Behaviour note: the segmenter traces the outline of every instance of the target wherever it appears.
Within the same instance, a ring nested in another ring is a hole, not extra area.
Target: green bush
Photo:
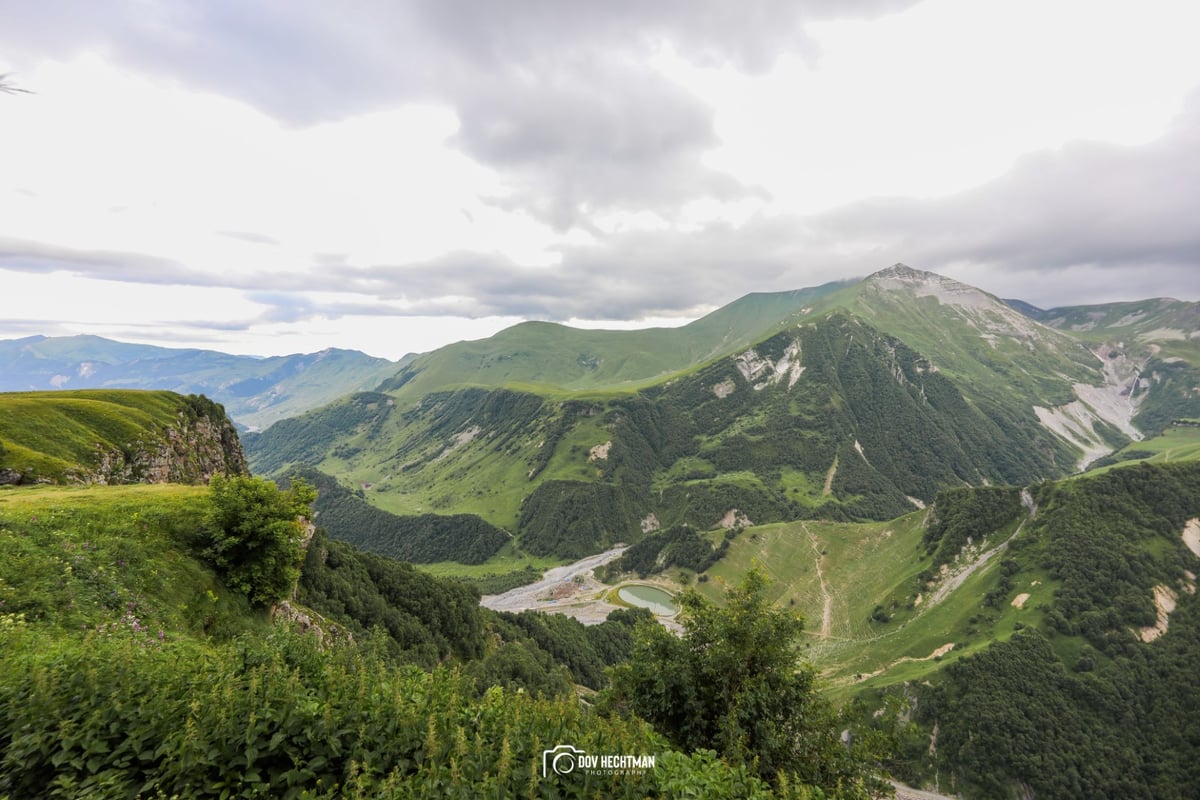
[[[650,722],[679,749],[702,756],[704,751],[716,751],[724,759],[782,787],[790,782],[822,788],[838,797],[867,798],[872,781],[867,764],[841,744],[834,714],[816,690],[814,670],[799,661],[798,648],[804,620],[796,612],[772,607],[765,595],[767,581],[760,571],[749,572],[740,586],[727,591],[725,607],[715,606],[691,589],[681,594],[684,632],[681,639],[655,623],[640,626],[631,660],[613,669],[613,687],[606,701],[614,708],[637,714]]]
[[[0,631],[0,797],[113,798],[176,796],[195,798],[316,798],[705,797],[763,797],[765,786],[742,767],[728,768],[709,753],[677,755],[643,723],[602,717],[572,698],[544,699],[494,688],[476,697],[466,676],[443,667],[431,672],[391,668],[351,647],[322,650],[313,637],[280,630],[264,638],[247,638],[217,648],[181,644],[150,647],[97,637],[53,640],[28,630]],[[566,743],[592,754],[654,755],[664,765],[641,773],[542,775],[542,753]]]
[[[305,532],[302,520],[310,514],[309,508],[316,495],[312,488],[299,480],[293,481],[288,491],[281,491],[273,482],[251,477],[228,477],[217,474],[210,481],[210,524],[203,543],[203,553],[222,576],[228,586],[242,592],[256,605],[266,606],[286,596],[299,578]]]

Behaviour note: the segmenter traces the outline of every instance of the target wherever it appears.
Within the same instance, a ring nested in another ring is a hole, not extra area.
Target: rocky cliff
[[[201,395],[182,396],[172,392],[106,391],[0,393],[0,484],[57,483],[61,484],[206,483],[214,474],[245,475],[249,472],[237,432],[222,406]]]
[[[67,476],[75,482],[105,484],[144,483],[207,483],[214,474],[248,475],[249,471],[236,430],[226,416],[199,416],[192,418],[180,411],[175,424],[151,431],[147,436],[137,438],[126,447],[97,444],[95,465],[80,468]]]

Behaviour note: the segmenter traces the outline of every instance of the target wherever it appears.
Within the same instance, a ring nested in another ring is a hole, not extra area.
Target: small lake
[[[621,600],[635,606],[650,609],[655,615],[669,616],[674,615],[678,610],[674,603],[672,596],[663,590],[648,585],[630,584],[619,588],[618,595]]]

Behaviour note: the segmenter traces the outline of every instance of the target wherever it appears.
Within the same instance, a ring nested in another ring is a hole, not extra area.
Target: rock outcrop
[[[178,413],[175,424],[158,428],[120,448],[98,444],[94,464],[78,470],[71,476],[79,482],[101,484],[151,483],[207,483],[214,474],[248,475],[249,471],[236,429],[226,416],[217,412],[192,414],[190,408]]]

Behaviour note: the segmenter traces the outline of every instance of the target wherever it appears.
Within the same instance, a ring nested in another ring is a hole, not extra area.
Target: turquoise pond
[[[675,614],[678,610],[671,595],[664,591],[651,586],[638,584],[633,584],[620,587],[618,591],[618,597],[625,602],[638,607],[647,608],[657,615],[670,616]]]

